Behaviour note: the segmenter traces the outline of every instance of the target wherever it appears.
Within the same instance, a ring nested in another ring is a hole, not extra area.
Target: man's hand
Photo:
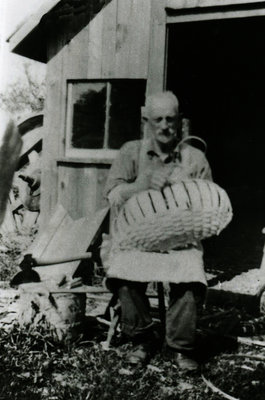
[[[152,189],[157,190],[161,190],[167,184],[168,180],[168,172],[169,172],[167,168],[160,168],[162,169],[155,170],[151,176],[149,188]]]
[[[141,173],[140,174],[135,181],[134,184],[137,191],[138,192],[146,190],[150,188],[151,176],[152,176],[152,172],[150,169],[146,171]]]
[[[109,193],[108,198],[111,206],[115,206],[119,207],[126,201],[135,194],[149,189],[160,190],[168,184],[169,175],[172,171],[172,167],[164,166],[156,167],[158,166],[153,166],[153,168],[149,167],[145,171],[140,173],[135,182],[131,183],[127,183],[121,184],[116,187]]]
[[[114,206],[119,207],[133,195],[149,188],[150,186],[150,176],[146,174],[142,174],[132,183],[126,183],[118,185],[118,186],[111,190],[111,191],[108,195],[108,199],[110,203],[111,206]]]
[[[189,179],[189,174],[181,167],[178,166],[174,168],[168,179],[168,183],[171,184],[177,183],[183,180]]]

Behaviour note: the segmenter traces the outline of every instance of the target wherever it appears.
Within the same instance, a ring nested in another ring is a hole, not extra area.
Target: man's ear
[[[142,106],[141,109],[141,116],[142,122],[147,122],[148,120],[146,111],[146,107]]]

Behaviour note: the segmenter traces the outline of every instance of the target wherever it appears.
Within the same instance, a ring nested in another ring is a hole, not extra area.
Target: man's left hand
[[[152,175],[150,181],[150,189],[159,190],[160,190],[165,186],[166,186],[168,179],[168,169],[166,168],[160,168],[162,169],[155,170]]]

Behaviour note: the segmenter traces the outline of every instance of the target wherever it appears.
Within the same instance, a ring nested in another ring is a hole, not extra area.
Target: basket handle
[[[201,138],[197,136],[193,135],[189,135],[184,138],[179,142],[177,147],[179,147],[183,144],[190,140],[191,139],[195,139],[202,143],[204,146],[204,154],[206,154],[207,148],[207,143]]]

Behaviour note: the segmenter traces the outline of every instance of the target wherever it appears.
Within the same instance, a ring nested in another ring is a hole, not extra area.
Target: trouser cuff
[[[131,338],[144,337],[149,335],[149,337],[153,330],[155,325],[153,322],[152,322],[144,327],[138,328],[140,327],[135,327],[127,324],[123,322],[121,322],[121,327],[122,333]]]

